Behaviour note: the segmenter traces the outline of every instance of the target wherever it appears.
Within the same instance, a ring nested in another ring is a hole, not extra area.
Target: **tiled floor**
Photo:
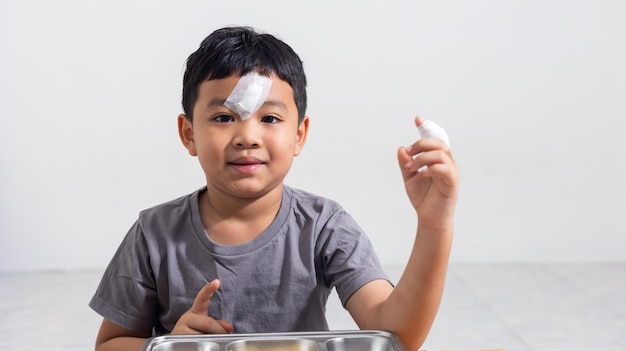
[[[626,262],[620,263],[594,264],[459,264],[451,266],[441,308],[430,335],[423,348],[427,350],[464,350],[498,348],[514,351],[603,350],[626,351]],[[88,308],[87,304],[101,276],[101,271],[78,271],[71,272],[0,273],[0,350],[27,350],[66,351],[92,350],[96,332],[101,318]],[[328,318],[332,329],[354,329],[355,325],[334,297],[329,303]],[[401,273],[398,267],[386,267],[392,279],[397,279]]]

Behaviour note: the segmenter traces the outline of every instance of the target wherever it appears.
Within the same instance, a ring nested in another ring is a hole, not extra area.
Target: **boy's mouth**
[[[266,163],[260,160],[255,157],[247,156],[243,156],[245,157],[240,157],[228,162],[228,165],[235,169],[237,171],[241,173],[248,174],[252,173]]]

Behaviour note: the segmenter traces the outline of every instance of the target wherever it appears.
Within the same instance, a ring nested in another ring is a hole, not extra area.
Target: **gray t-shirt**
[[[211,298],[208,315],[216,319],[224,319],[233,324],[235,333],[307,331],[328,330],[324,309],[331,290],[334,286],[344,306],[350,296],[366,283],[378,279],[388,279],[382,270],[371,243],[350,215],[335,202],[303,191],[284,186],[282,203],[276,217],[269,227],[252,241],[239,245],[220,245],[210,240],[201,222],[198,198],[205,188],[188,195],[143,211],[124,239],[111,261],[90,304],[95,311],[114,323],[131,330],[153,330],[155,335],[169,333],[181,315],[191,307],[198,291],[209,281],[219,278],[222,285]]]

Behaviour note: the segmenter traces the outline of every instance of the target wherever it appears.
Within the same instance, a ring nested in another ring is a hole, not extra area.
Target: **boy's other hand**
[[[219,280],[215,279],[204,286],[198,293],[191,308],[179,318],[171,334],[216,334],[231,333],[234,327],[228,322],[224,320],[215,320],[207,315],[209,306],[210,300],[214,292],[219,288],[220,284]]]
[[[406,147],[399,147],[398,152],[398,159],[407,193],[411,202],[417,213],[420,224],[434,229],[447,229],[452,225],[453,215],[458,193],[459,183],[458,169],[449,148],[443,140],[430,138],[423,138]],[[425,122],[421,117],[415,117],[415,125],[419,127]]]

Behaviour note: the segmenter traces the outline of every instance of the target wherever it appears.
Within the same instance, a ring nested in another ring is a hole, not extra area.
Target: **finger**
[[[413,157],[407,152],[407,148],[403,147],[399,147],[397,151],[397,156],[399,165],[403,178],[407,179],[413,172],[410,170],[413,166]]]
[[[207,315],[211,297],[213,296],[214,292],[220,287],[220,282],[217,278],[204,286],[198,293],[190,310],[193,313],[202,315],[206,316]]]
[[[449,137],[445,129],[434,122],[430,120],[423,120],[419,116],[415,118],[415,124],[422,139],[430,138],[443,140],[448,147],[450,144]]]
[[[222,320],[217,320],[207,317],[202,321],[202,323],[198,325],[197,330],[204,334],[224,334],[231,333],[233,329],[231,325],[227,322]]]
[[[429,138],[427,139],[421,139],[410,145],[405,147],[406,151],[409,155],[414,156],[422,152],[438,150],[443,150],[449,152],[449,149],[447,145],[444,140],[438,139]]]
[[[438,163],[427,167],[420,171],[421,175],[432,180],[443,196],[449,198],[454,198],[458,187],[458,173],[454,165]]]
[[[402,177],[405,182],[419,175],[419,173],[414,165],[413,157],[407,153],[405,147],[400,147],[398,150],[398,160],[401,172]]]
[[[437,164],[447,164],[451,163],[451,159],[448,153],[441,150],[430,151],[421,153],[415,157],[412,161],[405,164],[405,169],[409,172],[421,171],[425,168],[422,167],[430,167]]]
[[[425,121],[425,120],[420,117],[421,116],[416,116],[414,121],[416,126],[419,128],[421,126],[422,126]]]
[[[398,158],[402,171],[408,173],[403,173],[404,176],[407,176],[414,172],[423,170],[421,168],[429,164],[439,162],[447,162],[448,159],[452,161],[452,154],[443,141],[434,139],[423,139],[406,148],[400,148],[398,151]],[[434,159],[432,155],[424,157],[424,154],[433,153],[439,157]]]
[[[197,314],[189,311],[181,317],[181,319],[172,332],[172,334],[223,334],[232,332],[232,326],[227,321],[218,321],[208,316]]]
[[[234,329],[232,325],[232,324],[225,320],[217,320],[216,322],[220,324],[220,325],[226,333],[232,333],[233,329]]]

